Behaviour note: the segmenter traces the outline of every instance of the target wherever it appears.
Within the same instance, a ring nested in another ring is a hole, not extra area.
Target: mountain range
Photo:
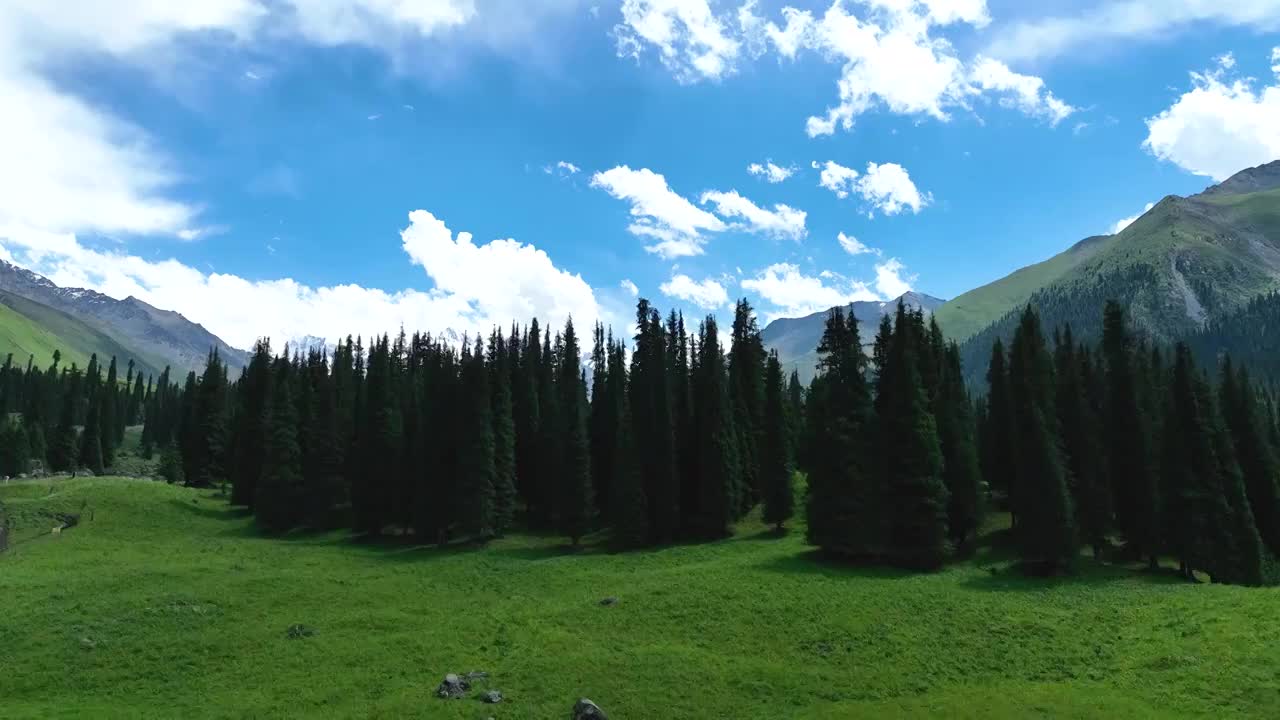
[[[1214,347],[1221,339],[1205,335],[1205,328],[1246,308],[1249,302],[1280,289],[1280,160],[1243,171],[1191,197],[1167,196],[1119,233],[1086,238],[1057,255],[947,301],[914,291],[890,301],[855,302],[846,307],[858,321],[863,340],[869,347],[880,318],[901,302],[935,316],[947,337],[960,343],[965,366],[972,382],[982,378],[993,340],[1010,336],[1019,311],[1029,303],[1037,307],[1047,330],[1069,323],[1080,337],[1100,333],[1102,307],[1108,299],[1121,301],[1135,326],[1156,341],[1168,341],[1197,335],[1200,347]],[[181,373],[202,368],[209,350],[215,347],[234,372],[246,364],[248,355],[176,312],[156,308],[134,297],[118,300],[92,290],[59,287],[45,277],[0,260],[0,355],[11,352],[19,363],[31,356],[44,365],[57,349],[68,363],[87,364],[90,354],[134,361],[142,372],[157,373],[166,365]],[[762,330],[763,342],[807,383],[816,372],[816,349],[828,310],[801,317],[775,319]],[[331,343],[309,335],[290,342],[293,349],[331,349]],[[1246,334],[1234,328],[1232,338]]]
[[[814,376],[818,360],[816,348],[823,333],[826,318],[830,310],[824,310],[799,318],[779,318],[769,323],[762,331],[762,339],[767,349],[776,350],[786,373],[795,370],[803,383],[807,384]],[[857,319],[861,339],[868,349],[875,335],[881,317],[893,311],[900,300],[909,308],[921,308],[928,316],[944,304],[944,300],[921,293],[910,291],[891,301],[862,301],[850,303],[845,309]]]
[[[134,297],[118,300],[93,290],[60,287],[42,276],[7,262],[0,261],[0,352],[13,354],[19,363],[32,356],[39,365],[47,363],[55,350],[61,351],[67,364],[75,362],[83,367],[94,352],[102,358],[116,357],[122,365],[131,359],[143,373],[155,374],[171,365],[175,374],[202,369],[210,349],[216,349],[232,370],[238,370],[248,362],[246,353],[229,345],[200,325],[175,312],[156,308]]]

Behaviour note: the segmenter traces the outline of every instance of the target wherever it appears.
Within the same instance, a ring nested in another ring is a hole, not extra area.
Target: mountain
[[[104,361],[116,356],[122,370],[133,359],[137,371],[145,375],[157,375],[166,364],[161,360],[126,347],[107,334],[70,315],[20,296],[0,291],[0,358],[11,353],[15,364],[24,365],[30,357],[42,368],[49,364],[55,351],[60,352],[62,364],[67,367],[73,363],[83,369],[87,366],[91,355],[96,354]]]
[[[802,382],[806,384],[812,379],[816,371],[817,357],[816,349],[823,332],[829,309],[798,318],[779,318],[769,323],[762,332],[762,338],[766,347],[777,351],[781,362],[788,374],[792,368],[798,371]],[[865,345],[870,346],[876,332],[881,316],[893,312],[899,299],[911,308],[921,307],[928,315],[944,304],[943,300],[918,292],[907,292],[899,298],[887,302],[877,301],[862,301],[852,303],[845,308],[857,318],[861,337]]]
[[[1102,289],[1128,304],[1135,322],[1156,337],[1166,339],[1194,331],[1213,315],[1234,309],[1255,296],[1280,287],[1280,165],[1279,161],[1242,171],[1222,183],[1191,197],[1168,196],[1119,234],[1088,238],[1054,257],[955,298],[937,311],[937,319],[951,339],[965,341],[1040,294],[1056,295],[1063,301],[1099,296]],[[1083,312],[1094,313],[1092,305]]]
[[[116,355],[123,362],[126,356],[153,366],[171,365],[176,372],[202,369],[211,348],[215,348],[233,371],[247,364],[247,353],[233,348],[201,326],[172,311],[161,310],[133,297],[117,300],[92,290],[59,287],[46,278],[7,262],[0,261],[0,292],[30,301],[35,306],[27,306],[37,317],[30,316],[38,326],[49,329],[47,318],[68,317],[94,330],[98,337],[84,345],[101,356]],[[70,346],[87,335],[78,327],[62,340]],[[50,315],[39,308],[57,311],[60,315]]]
[[[951,338],[961,340],[962,361],[971,382],[979,382],[984,374],[993,340],[1010,338],[1019,310],[1027,303],[1037,306],[1046,329],[1070,324],[1077,337],[1097,337],[1101,331],[1102,306],[1111,298],[1126,307],[1134,326],[1156,342],[1169,342],[1195,334],[1213,320],[1245,306],[1252,299],[1280,289],[1280,165],[1279,161],[1240,172],[1222,183],[1190,197],[1167,196],[1127,228],[1114,235],[1087,239],[1056,257],[961,296],[939,309],[936,318]]]

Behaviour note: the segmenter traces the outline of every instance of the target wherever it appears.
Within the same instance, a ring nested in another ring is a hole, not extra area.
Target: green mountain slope
[[[1244,171],[1194,197],[1167,197],[1117,235],[1089,238],[1059,255],[957,297],[937,311],[938,321],[951,338],[964,342],[1039,295],[1042,302],[1055,298],[1065,303],[1098,295],[1104,290],[1129,303],[1134,320],[1154,336],[1165,339],[1194,331],[1215,314],[1239,307],[1251,298],[1280,287],[1280,161]],[[1143,285],[1125,286],[1140,279]],[[1091,306],[1085,314],[1096,314]]]
[[[34,357],[37,366],[46,366],[51,362],[54,351],[60,351],[64,366],[73,363],[82,368],[86,367],[92,354],[96,353],[105,362],[115,356],[122,368],[132,359],[143,374],[158,374],[163,368],[163,362],[126,347],[108,335],[65,313],[16,295],[0,291],[0,359],[12,352],[15,363],[25,364],[29,357]]]

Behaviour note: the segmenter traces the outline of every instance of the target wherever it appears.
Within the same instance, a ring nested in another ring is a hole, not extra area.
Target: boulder
[[[481,697],[484,703],[495,704],[500,703],[504,700],[502,694],[496,690],[488,690]]]
[[[453,673],[448,673],[437,688],[437,696],[443,699],[456,699],[464,697],[471,686],[470,681]]]
[[[607,720],[607,715],[592,701],[586,698],[582,698],[578,700],[573,709],[572,720]]]

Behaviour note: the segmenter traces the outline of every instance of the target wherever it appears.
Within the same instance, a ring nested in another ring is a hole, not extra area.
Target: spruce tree
[[[1260,535],[1272,554],[1280,555],[1280,488],[1276,485],[1280,478],[1280,461],[1268,437],[1264,410],[1260,405],[1257,393],[1244,369],[1234,370],[1231,358],[1227,355],[1222,366],[1219,387],[1220,406],[1224,422],[1229,431],[1244,480],[1248,498]]]
[[[829,312],[818,348],[819,374],[810,385],[806,400],[806,431],[803,454],[809,485],[806,508],[808,541],[828,553],[849,557],[884,557],[888,543],[888,500],[870,461],[873,446],[869,443],[873,422],[870,395],[865,376],[866,358],[862,350],[856,319],[846,317],[843,308],[834,308]]]
[[[1083,348],[1076,347],[1071,329],[1068,325],[1055,350],[1056,406],[1063,447],[1070,473],[1072,493],[1080,539],[1092,547],[1095,558],[1100,557],[1111,527],[1111,492],[1105,482],[1102,441],[1099,431],[1101,420],[1095,414],[1090,398],[1089,384],[1092,373],[1091,361]]]
[[[953,343],[944,349],[938,397],[935,401],[939,438],[943,455],[943,476],[949,499],[947,521],[949,538],[959,552],[966,553],[971,550],[985,511],[985,498],[979,461],[976,424],[972,412],[973,405],[964,384],[959,347]]]
[[[257,496],[257,484],[261,477],[270,431],[267,420],[273,387],[272,356],[269,340],[261,339],[255,343],[254,350],[244,376],[237,389],[239,401],[238,417],[233,440],[236,451],[231,476],[232,483],[231,502],[236,505],[244,505],[252,508]],[[147,413],[147,424],[152,423],[152,413]]]
[[[927,569],[939,567],[945,561],[947,550],[947,514],[949,497],[942,475],[942,457],[936,421],[930,410],[920,370],[922,363],[920,357],[928,341],[899,300],[893,332],[877,382],[877,450],[881,455],[880,472],[890,511],[890,530],[887,557],[892,563],[905,567]]]
[[[552,353],[551,332],[549,327],[543,338],[538,375],[537,395],[539,404],[538,419],[538,442],[536,446],[537,465],[532,482],[530,509],[530,521],[536,528],[554,530],[556,489],[561,469],[561,455],[563,444],[560,391],[556,384],[559,360]]]
[[[513,372],[513,401],[516,435],[516,480],[520,496],[531,516],[538,506],[537,485],[540,470],[539,459],[541,437],[540,420],[541,403],[539,397],[542,369],[540,327],[535,317],[520,340],[520,357],[518,365]]]
[[[490,392],[492,404],[492,419],[494,442],[494,505],[493,516],[494,532],[500,537],[512,526],[517,508],[516,474],[516,433],[511,385],[512,374],[508,366],[509,358],[505,340],[500,331],[496,330],[491,334],[489,345]]]
[[[494,532],[495,489],[494,438],[488,371],[485,367],[483,346],[477,337],[474,353],[470,349],[465,340],[462,358],[461,399],[463,403],[461,422],[462,430],[458,469],[460,477],[459,488],[462,513],[460,519],[464,532],[478,539],[488,539]]]
[[[281,359],[274,363],[266,425],[268,429],[267,441],[260,477],[256,485],[257,495],[253,505],[256,519],[263,528],[271,532],[280,532],[296,528],[302,520],[306,501],[302,469],[302,461],[297,432],[297,412],[291,386],[289,361]]]
[[[680,489],[675,440],[673,403],[666,345],[666,334],[658,311],[650,306],[648,300],[641,298],[637,305],[637,331],[631,369],[630,400],[637,452],[640,456],[641,472],[653,542],[663,543],[672,541],[681,522]]]
[[[619,549],[631,549],[644,545],[650,538],[649,518],[633,427],[629,400],[625,351],[623,344],[619,342],[610,346],[608,353],[607,389],[604,399],[616,418],[610,468],[612,473],[609,484],[612,495],[609,502],[613,528],[612,544]]]
[[[734,426],[734,410],[730,394],[724,353],[719,343],[717,324],[714,315],[708,315],[700,327],[698,347],[698,370],[692,381],[695,415],[695,445],[697,453],[697,467],[698,489],[695,507],[688,509],[687,527],[696,538],[715,539],[730,534],[734,520],[738,517],[742,494],[741,462],[737,443],[741,436]]]
[[[1005,350],[1002,341],[997,338],[993,345],[987,375],[987,392],[985,404],[985,425],[982,431],[981,462],[983,472],[993,492],[1003,496],[1011,513],[1015,528],[1018,523],[1016,496],[1017,451],[1013,412]]]
[[[102,413],[100,388],[91,388],[91,392],[84,427],[80,440],[79,449],[78,466],[89,470],[96,475],[103,475],[105,472],[102,448],[101,421]]]
[[[1135,341],[1128,327],[1124,312],[1117,302],[1109,300],[1104,310],[1102,349],[1106,367],[1108,405],[1105,425],[1108,442],[1109,476],[1114,494],[1116,523],[1127,539],[1131,554],[1136,557],[1146,556],[1151,566],[1155,567],[1160,546],[1160,501],[1149,417],[1141,408],[1134,356]]]
[[[609,488],[609,483],[614,474],[613,465],[613,454],[616,449],[616,412],[607,399],[610,342],[606,341],[605,327],[597,321],[593,330],[591,399],[589,413],[589,433],[592,479],[592,484],[599,514],[607,521],[611,519],[610,501],[612,494]]]
[[[557,518],[560,532],[569,537],[575,548],[589,529],[594,507],[591,480],[590,451],[587,426],[587,409],[585,379],[581,366],[581,352],[571,317],[565,325],[557,386],[561,395],[560,421],[563,432],[562,440],[563,444],[561,470],[557,485]]]
[[[1039,317],[1033,308],[1028,305],[1021,317],[1010,351],[1009,383],[1017,452],[1015,509],[1019,519],[1016,535],[1022,557],[1030,566],[1050,571],[1072,566],[1077,552],[1077,537],[1074,513],[1068,487],[1068,473],[1062,456],[1054,398],[1055,388],[1053,365],[1041,332]]]
[[[742,487],[740,495],[740,506],[734,516],[739,518],[755,505],[760,496],[762,464],[760,445],[763,441],[765,393],[764,380],[766,356],[761,335],[753,309],[745,298],[736,302],[728,362],[728,378],[734,425],[736,432]]]
[[[792,516],[794,509],[794,497],[792,481],[792,461],[789,451],[788,401],[785,395],[781,365],[775,350],[768,357],[765,374],[765,407],[763,415],[764,424],[760,455],[761,473],[760,478],[764,522],[773,524],[779,532],[783,530],[784,524]]]

